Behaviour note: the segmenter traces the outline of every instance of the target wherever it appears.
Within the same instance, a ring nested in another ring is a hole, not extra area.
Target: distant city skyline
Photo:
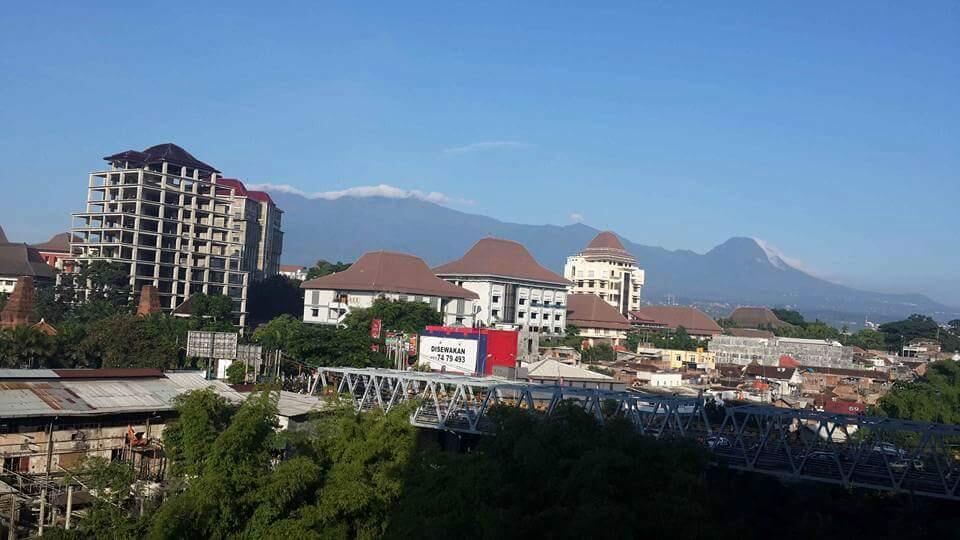
[[[960,4],[933,1],[915,5],[875,2],[835,4],[691,6],[621,3],[598,8],[500,2],[366,8],[349,3],[305,4],[282,11],[256,3],[236,2],[227,10],[204,5],[166,3],[161,17],[148,6],[114,4],[7,7],[0,75],[0,186],[0,223],[13,241],[40,242],[69,227],[69,213],[83,210],[87,173],[107,167],[101,156],[172,141],[232,177],[326,198],[376,195],[419,198],[506,221],[563,224],[582,222],[640,243],[703,252],[733,236],[757,237],[791,264],[829,280],[869,290],[922,293],[960,307],[960,251],[952,248],[960,188],[960,68]]]

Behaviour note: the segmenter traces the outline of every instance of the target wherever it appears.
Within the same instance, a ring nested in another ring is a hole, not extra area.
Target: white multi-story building
[[[565,333],[567,288],[572,284],[559,275],[541,266],[521,244],[513,241],[494,238],[484,238],[476,243],[461,259],[433,268],[436,275],[454,284],[474,292],[479,296],[476,321],[486,326],[506,325],[544,334],[561,335]]]
[[[352,309],[369,308],[377,298],[425,303],[442,314],[444,325],[473,327],[474,323],[476,293],[454,285],[435,276],[423,260],[415,256],[399,253],[380,251],[364,254],[346,270],[304,282],[300,287],[305,289],[303,321],[309,323],[339,325]]]
[[[625,316],[631,311],[639,308],[642,289],[644,282],[644,270],[638,267],[634,256],[628,253],[616,235],[611,232],[601,232],[578,254],[568,257],[563,275],[572,282],[571,292],[579,294],[592,294],[598,296],[615,308]]]
[[[272,203],[250,202],[255,197],[239,181],[223,181],[217,169],[197,159],[180,147],[169,143],[148,148],[142,152],[130,150],[103,158],[111,165],[111,169],[90,173],[85,211],[73,214],[71,255],[79,265],[101,260],[119,263],[128,269],[132,289],[139,292],[145,284],[157,287],[163,310],[173,310],[194,293],[227,295],[235,301],[235,323],[245,325],[247,289],[251,279],[277,271],[282,237],[279,229],[280,212]],[[271,246],[263,248],[265,234]],[[256,197],[270,199],[264,192]],[[261,264],[261,252],[266,253]]]

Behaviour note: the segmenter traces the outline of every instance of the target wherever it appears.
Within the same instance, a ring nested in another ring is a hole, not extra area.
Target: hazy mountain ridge
[[[567,256],[581,250],[599,230],[582,224],[562,226],[507,223],[485,216],[467,213],[416,199],[363,198],[343,197],[335,200],[309,199],[295,195],[277,193],[272,195],[284,212],[284,263],[311,264],[318,259],[351,261],[366,251],[381,249],[417,254],[433,266],[458,258],[477,240],[488,235],[522,242],[542,264],[561,273]],[[702,255],[688,250],[672,250],[635,243],[623,238],[624,244],[646,271],[645,300],[659,301],[669,297],[684,301],[714,302],[735,305],[789,305],[812,311],[829,311],[867,315],[880,321],[920,312],[946,317],[955,316],[960,310],[945,306],[919,294],[892,294],[863,291],[829,282],[796,269],[778,257],[773,261],[771,255],[752,238],[732,238]]]

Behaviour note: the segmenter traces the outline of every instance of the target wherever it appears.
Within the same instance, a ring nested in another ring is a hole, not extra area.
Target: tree
[[[914,382],[897,382],[891,390],[879,400],[877,412],[889,417],[911,420],[956,424],[960,423],[960,364],[952,360],[930,362],[924,375]]]
[[[804,327],[807,323],[802,314],[797,311],[783,308],[775,308],[771,310],[779,320],[797,326]]]
[[[955,336],[960,337],[960,319],[953,319],[947,323],[950,332]]]
[[[304,292],[299,287],[300,281],[290,279],[281,275],[277,275],[252,283],[249,288],[247,305],[249,322],[251,326],[271,320],[282,315],[300,316],[303,310]]]
[[[595,363],[603,361],[608,362],[612,362],[616,360],[616,353],[610,344],[604,343],[598,343],[598,344],[585,348],[581,352],[581,361],[585,363]]]
[[[227,381],[231,384],[241,384],[245,382],[247,367],[242,361],[233,361],[226,370]]]
[[[56,364],[59,359],[56,354],[57,350],[56,344],[53,338],[31,327],[23,326],[0,331],[0,366],[11,368],[41,368],[64,367]]]
[[[845,337],[842,341],[845,345],[854,346],[869,350],[881,350],[885,348],[884,334],[872,329],[863,329],[851,335]]]
[[[886,323],[880,326],[880,332],[883,333],[887,350],[898,351],[916,338],[937,339],[940,328],[936,321],[931,317],[919,314],[913,314],[904,320]]]
[[[179,347],[177,341],[178,335],[169,333],[166,329],[169,315],[155,314],[148,317],[139,317],[127,314],[120,314],[95,322],[88,327],[88,332],[80,346],[84,353],[95,359],[94,363],[100,367],[147,367],[160,369],[177,368],[179,361]]]
[[[190,300],[191,315],[196,318],[207,319],[215,323],[221,321],[227,321],[232,319],[232,313],[234,309],[234,302],[230,297],[218,294],[211,295],[200,293],[191,295]]]
[[[178,415],[166,428],[163,434],[164,448],[171,464],[171,473],[175,476],[197,476],[201,472],[204,463],[218,434],[226,428],[233,413],[233,409],[227,401],[209,388],[190,392],[177,397],[174,402]]]
[[[344,263],[340,261],[334,263],[321,259],[312,267],[308,269],[307,278],[309,280],[335,273],[344,271],[350,267],[352,263]]]

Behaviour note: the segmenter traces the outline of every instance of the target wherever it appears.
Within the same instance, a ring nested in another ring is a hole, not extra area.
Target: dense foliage
[[[277,275],[253,283],[249,286],[247,306],[248,310],[248,323],[253,327],[282,315],[301,316],[303,312],[304,295],[298,280],[293,280],[281,275]]]
[[[705,342],[690,336],[687,331],[683,326],[678,326],[676,330],[671,332],[667,331],[653,331],[649,330],[639,331],[632,331],[628,333],[625,345],[631,351],[635,352],[640,345],[643,344],[660,349],[666,349],[695,351],[699,348],[706,348]]]
[[[458,437],[437,432],[417,432],[408,422],[409,409],[358,414],[331,403],[331,408],[294,432],[275,431],[276,393],[264,388],[239,408],[227,404],[208,391],[191,392],[178,402],[179,418],[163,435],[172,464],[162,499],[147,502],[147,511],[140,518],[136,498],[129,495],[130,468],[94,460],[78,473],[102,495],[74,531],[47,529],[50,538],[172,539],[177,538],[365,538],[620,538],[763,539],[776,530],[776,538],[950,537],[959,523],[949,503],[919,499],[909,504],[901,497],[847,491],[831,486],[790,483],[708,467],[707,454],[693,441],[681,442],[642,437],[625,418],[610,417],[602,424],[574,404],[560,404],[551,418],[540,420],[517,408],[497,408],[490,411],[497,435],[482,438],[460,437],[460,451],[442,448]]]
[[[234,303],[226,296],[197,294],[191,297],[192,316],[179,318],[168,314],[154,314],[143,318],[133,315],[137,299],[130,291],[126,273],[116,265],[98,261],[82,268],[78,274],[62,274],[59,286],[46,285],[37,287],[37,315],[57,329],[56,335],[50,336],[30,327],[0,330],[0,367],[62,368],[83,367],[139,367],[170,368],[187,367],[189,360],[184,355],[187,331],[194,330],[234,331],[230,318]],[[86,284],[86,292],[80,293],[80,283]]]
[[[307,364],[320,366],[333,365],[361,367],[386,367],[389,363],[380,346],[378,353],[371,350],[374,343],[382,344],[384,338],[374,339],[369,335],[373,319],[381,319],[384,335],[386,331],[419,333],[425,326],[442,324],[442,315],[427,304],[389,300],[381,298],[376,300],[370,309],[353,309],[338,326],[308,324],[291,315],[282,315],[259,327],[252,335],[252,339],[267,348],[283,350],[285,355]]]
[[[960,351],[960,321],[955,320],[948,323],[947,328],[942,328],[935,320],[928,316],[918,314],[914,314],[904,320],[886,323],[880,326],[888,350],[899,350],[904,346],[916,339],[925,339],[939,341],[944,351]]]
[[[930,362],[923,376],[912,382],[897,382],[891,390],[879,400],[877,412],[887,416],[904,419],[933,422],[960,424],[960,364],[952,360]]]
[[[321,259],[312,267],[308,269],[307,278],[309,280],[328,275],[334,273],[343,271],[347,269],[351,266],[351,263],[344,263],[340,261],[334,263]]]

